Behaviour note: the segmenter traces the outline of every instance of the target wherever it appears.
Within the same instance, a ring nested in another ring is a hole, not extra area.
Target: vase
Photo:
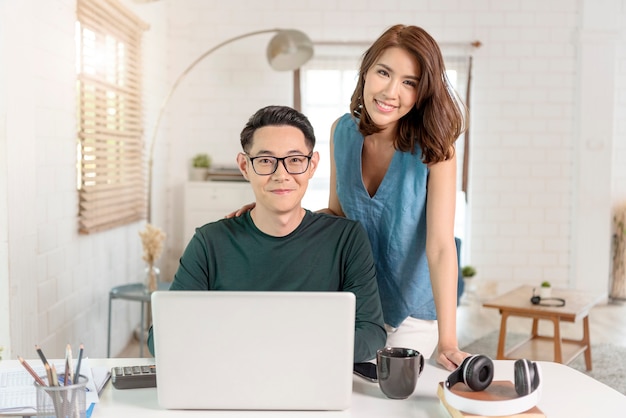
[[[192,167],[191,169],[190,176],[190,180],[193,181],[205,181],[207,178],[208,172],[208,168],[198,167]]]
[[[543,299],[552,297],[551,296],[551,287],[542,287],[544,286],[540,287],[540,292],[539,296]]]
[[[160,269],[153,265],[148,265],[145,270],[144,284],[148,292],[151,293],[158,289],[158,283],[160,279]]]

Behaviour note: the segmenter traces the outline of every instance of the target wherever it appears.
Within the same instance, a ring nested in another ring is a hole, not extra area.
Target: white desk
[[[377,384],[371,383],[355,376],[352,407],[345,411],[306,412],[248,411],[172,411],[159,408],[155,389],[140,389],[116,390],[110,382],[101,395],[100,402],[94,409],[93,418],[100,418],[130,416],[137,418],[146,417],[184,417],[197,416],[235,418],[266,417],[295,417],[318,418],[352,417],[363,418],[444,417],[448,416],[436,395],[437,383],[446,379],[449,373],[445,370],[427,362],[414,394],[406,400],[390,400],[383,395]],[[566,417],[583,417],[610,416],[613,412],[626,410],[626,396],[576,370],[562,364],[549,362],[540,362],[543,374],[543,394],[539,406],[546,416],[551,418]],[[499,360],[495,362],[495,380],[513,380],[513,360]],[[99,360],[91,359],[92,365],[104,365],[111,366],[122,365],[151,364],[150,359],[113,359]]]
[[[109,382],[101,394],[100,401],[95,407],[92,418],[147,417],[189,417],[250,418],[254,417],[315,418],[371,418],[392,417],[397,418],[412,417],[449,417],[436,396],[437,383],[445,380],[449,373],[445,370],[427,362],[414,394],[406,400],[390,400],[383,395],[377,384],[367,382],[355,376],[352,407],[345,411],[300,412],[286,411],[177,411],[161,409],[158,405],[156,388],[117,390]],[[574,369],[562,364],[549,362],[540,362],[543,374],[543,393],[539,407],[548,418],[566,417],[571,418],[582,417],[612,416],[616,413],[621,414],[626,408],[626,396]],[[147,364],[154,364],[152,359],[89,359],[92,366],[104,365],[108,367]],[[495,365],[495,380],[513,380],[513,360],[496,360]],[[11,365],[20,364],[15,361],[3,361],[0,365]]]

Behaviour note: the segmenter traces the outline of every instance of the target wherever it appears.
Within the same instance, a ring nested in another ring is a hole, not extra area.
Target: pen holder
[[[51,418],[86,418],[86,386],[88,381],[87,377],[80,375],[77,383],[65,386],[43,386],[35,382],[37,397],[37,416]],[[47,378],[42,380],[48,384]]]

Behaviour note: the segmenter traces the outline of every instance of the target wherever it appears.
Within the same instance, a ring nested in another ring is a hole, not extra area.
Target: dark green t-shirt
[[[386,336],[371,247],[366,233],[359,223],[344,218],[307,211],[303,220],[296,230],[284,237],[274,237],[261,232],[254,224],[249,213],[236,217],[207,224],[197,229],[195,234],[185,250],[170,290],[312,291],[349,291],[356,295],[356,315],[354,361],[359,362],[374,358],[377,349],[384,347]],[[154,353],[151,329],[148,341],[150,351]]]

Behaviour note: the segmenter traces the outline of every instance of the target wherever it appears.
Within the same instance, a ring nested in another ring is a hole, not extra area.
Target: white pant
[[[401,347],[414,349],[418,351],[423,355],[425,359],[429,359],[435,351],[438,341],[438,329],[436,320],[425,320],[409,317],[401,323],[399,327],[394,328],[386,324],[387,336],[386,346],[395,347]]]

